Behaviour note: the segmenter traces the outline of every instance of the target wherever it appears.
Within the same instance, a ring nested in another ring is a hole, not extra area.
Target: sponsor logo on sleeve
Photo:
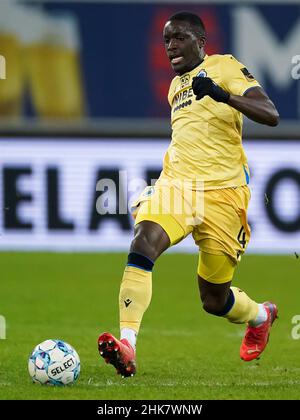
[[[241,71],[244,75],[246,79],[246,80],[251,82],[251,81],[255,80],[254,76],[249,72],[247,68],[242,68]]]

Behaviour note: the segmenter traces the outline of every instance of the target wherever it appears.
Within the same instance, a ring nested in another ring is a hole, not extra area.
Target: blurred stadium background
[[[252,198],[249,214],[252,231],[248,254],[285,254],[283,276],[289,277],[289,264],[293,265],[291,275],[299,272],[298,257],[300,247],[300,1],[189,1],[102,1],[0,0],[0,203],[0,241],[1,259],[17,266],[11,279],[17,293],[18,287],[14,280],[30,267],[33,277],[26,275],[27,287],[43,277],[48,265],[39,267],[40,257],[36,252],[27,255],[31,262],[25,262],[23,251],[88,252],[126,252],[132,236],[132,221],[126,209],[127,205],[140,191],[144,182],[158,177],[162,160],[170,138],[169,108],[166,95],[173,75],[164,51],[162,29],[167,17],[179,10],[190,10],[199,14],[206,24],[208,35],[207,53],[231,53],[241,61],[262,84],[279,110],[282,120],[277,128],[269,128],[244,120],[244,142],[252,176]],[[9,290],[7,290],[8,301],[0,307],[13,335],[14,310],[9,303]],[[173,251],[198,254],[192,240],[188,239],[175,247]],[[116,191],[96,186],[99,179],[112,179],[116,186]],[[113,298],[106,292],[104,278],[97,293],[103,293],[108,300],[116,297],[118,285],[116,281]],[[286,320],[285,333],[288,337],[292,314],[297,314],[297,301]],[[46,325],[43,334],[40,330],[32,339],[32,346],[45,339]],[[99,264],[114,264],[114,257],[98,256]],[[114,315],[107,315],[116,324],[117,308],[113,307]],[[266,259],[270,269],[275,266],[272,259]],[[295,282],[295,297],[299,292],[299,285]],[[253,272],[258,285],[260,273]],[[115,280],[119,280],[122,269],[121,265]],[[55,303],[44,301],[51,308]],[[10,278],[8,265],[5,274]],[[31,341],[26,348],[30,352]],[[67,263],[73,265],[68,256]]]

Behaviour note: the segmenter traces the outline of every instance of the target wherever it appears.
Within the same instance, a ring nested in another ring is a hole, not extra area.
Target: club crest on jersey
[[[200,70],[198,74],[197,73],[196,77],[207,77],[207,72],[206,71],[202,69],[203,70]]]
[[[189,73],[188,75],[185,75],[180,78],[181,88],[183,88],[189,85],[190,77]]]

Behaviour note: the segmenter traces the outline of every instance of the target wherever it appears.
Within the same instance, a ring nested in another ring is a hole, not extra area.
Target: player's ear
[[[200,48],[203,48],[205,46],[206,42],[206,37],[205,35],[201,35],[198,39],[198,44]]]

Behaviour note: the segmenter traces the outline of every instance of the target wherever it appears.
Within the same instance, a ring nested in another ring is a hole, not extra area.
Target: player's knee
[[[145,221],[136,225],[134,238],[131,244],[130,252],[142,253],[141,254],[149,258],[154,262],[162,252],[169,247],[170,243],[169,238],[162,228],[158,224],[150,222]]]
[[[158,256],[156,250],[155,251],[155,246],[152,242],[149,234],[143,230],[138,230],[140,231],[137,231],[131,244],[130,251],[140,253],[154,261],[157,257]]]

